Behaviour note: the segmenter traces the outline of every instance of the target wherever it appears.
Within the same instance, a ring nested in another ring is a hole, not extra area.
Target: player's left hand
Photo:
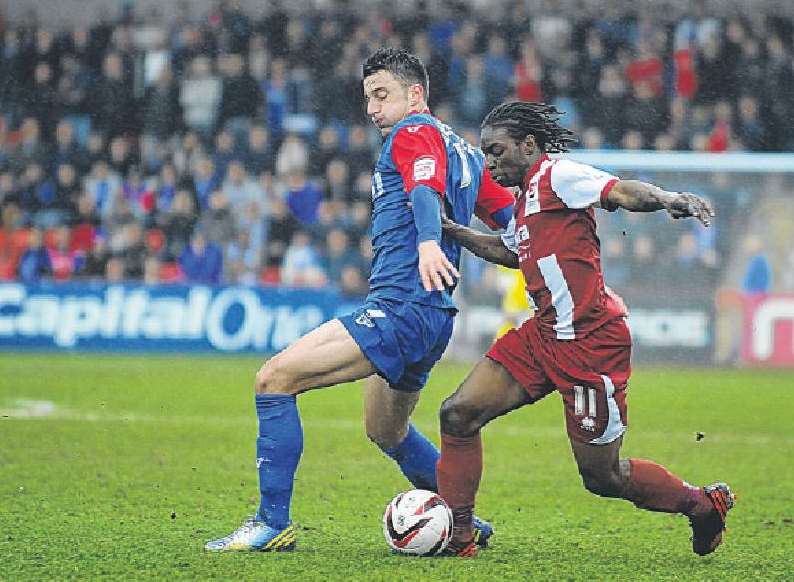
[[[689,192],[677,192],[673,194],[669,203],[666,207],[667,212],[675,219],[690,217],[695,217],[706,227],[710,226],[711,222],[715,215],[714,209],[711,203],[707,200]]]
[[[459,226],[455,222],[446,217],[446,216],[443,212],[441,216],[442,231],[447,232],[453,230],[455,226]]]
[[[454,283],[454,277],[459,278],[459,272],[455,267],[448,259],[437,242],[433,240],[429,240],[418,243],[418,250],[419,257],[418,266],[424,289],[429,292],[436,290],[443,291],[446,286],[452,286]]]

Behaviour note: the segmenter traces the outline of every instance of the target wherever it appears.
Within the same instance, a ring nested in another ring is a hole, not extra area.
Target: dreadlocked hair
[[[504,127],[510,136],[519,141],[523,140],[529,135],[533,136],[538,146],[542,151],[551,153],[568,151],[570,145],[577,142],[577,138],[572,131],[559,125],[557,121],[561,113],[555,106],[543,103],[516,101],[511,101],[499,105],[492,109],[482,122],[482,127]]]

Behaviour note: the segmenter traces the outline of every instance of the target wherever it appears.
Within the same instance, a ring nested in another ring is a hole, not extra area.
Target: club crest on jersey
[[[435,175],[436,165],[435,159],[428,157],[423,157],[414,161],[413,168],[413,177],[414,181],[427,180],[431,178]]]
[[[596,426],[596,420],[586,415],[581,421],[580,424],[582,429],[589,432],[595,432]]]

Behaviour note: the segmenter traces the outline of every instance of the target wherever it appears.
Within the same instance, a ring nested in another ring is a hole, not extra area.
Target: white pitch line
[[[152,415],[133,413],[89,413],[58,407],[49,401],[17,400],[13,408],[0,409],[0,429],[3,420],[42,421],[57,420],[99,423],[105,422],[175,424],[210,424],[221,426],[254,428],[256,423],[254,414],[243,416],[226,416],[178,415],[172,416]],[[760,445],[794,445],[794,437],[746,433],[711,433],[705,436],[708,441],[713,442]],[[526,439],[536,436],[561,436],[565,433],[563,427],[511,426],[500,425],[498,422],[485,428],[486,433]],[[303,417],[303,426],[309,428],[363,431],[363,420],[331,419],[327,418],[317,419]],[[647,431],[637,428],[635,434],[640,438],[648,437],[669,440],[671,435],[665,431]],[[437,429],[437,425],[426,423],[417,423],[420,428],[434,434]],[[627,434],[632,435],[631,429]]]

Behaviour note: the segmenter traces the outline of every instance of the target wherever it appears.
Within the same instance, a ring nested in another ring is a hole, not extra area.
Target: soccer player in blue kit
[[[437,490],[436,467],[440,452],[408,421],[433,366],[442,355],[451,336],[456,308],[452,297],[461,250],[459,244],[441,234],[441,212],[461,225],[469,223],[474,213],[492,228],[505,227],[512,216],[513,194],[495,183],[484,166],[484,154],[464,141],[428,112],[428,77],[421,59],[404,50],[385,48],[374,52],[363,66],[363,87],[369,116],[385,138],[372,178],[372,242],[374,251],[368,295],[363,305],[350,314],[324,323],[264,363],[255,378],[255,402],[259,425],[256,462],[261,497],[257,513],[226,537],[206,543],[209,551],[247,550],[286,551],[295,548],[296,530],[289,517],[294,475],[303,450],[303,434],[296,399],[303,392],[365,378],[365,423],[368,436],[396,463],[415,488]],[[484,546],[493,531],[489,524],[475,521],[477,543]]]

